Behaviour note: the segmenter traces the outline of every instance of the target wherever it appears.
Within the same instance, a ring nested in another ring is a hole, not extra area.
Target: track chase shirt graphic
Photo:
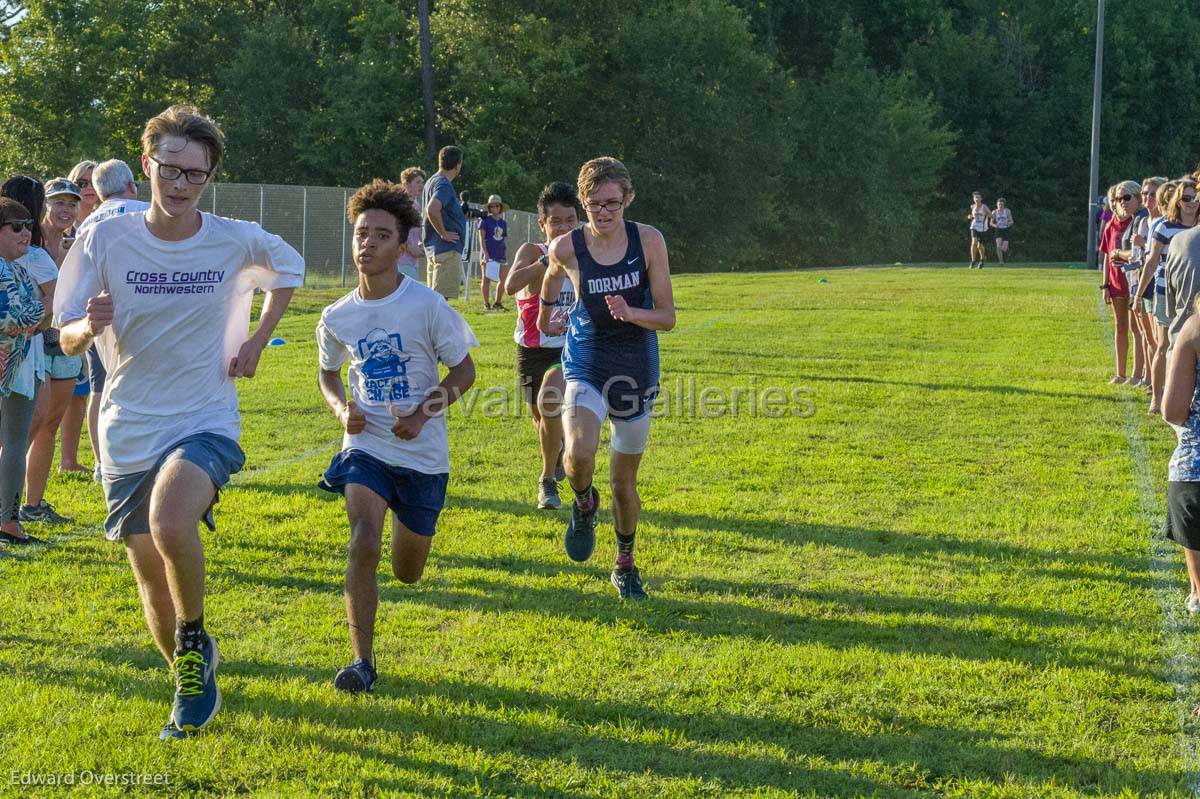
[[[414,440],[400,440],[391,430],[396,414],[409,412],[438,387],[441,379],[439,364],[450,367],[460,364],[478,342],[466,322],[439,294],[409,278],[404,278],[393,293],[381,299],[366,300],[355,289],[324,310],[316,331],[320,367],[324,370],[340,370],[348,361],[347,380],[350,395],[366,419],[366,427],[361,433],[343,435],[343,450],[358,449],[392,465],[409,468],[428,474],[449,473],[447,422],[443,413],[429,419]]]
[[[412,396],[411,388],[407,378],[407,364],[412,358],[403,351],[401,336],[397,333],[389,333],[381,328],[374,328],[355,344],[361,364],[359,370],[363,378],[360,385],[364,403],[378,404],[409,400]]]

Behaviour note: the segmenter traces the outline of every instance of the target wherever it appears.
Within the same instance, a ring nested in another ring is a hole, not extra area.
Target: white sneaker
[[[1185,606],[1187,611],[1192,614],[1200,612],[1200,597],[1193,593],[1188,595]]]

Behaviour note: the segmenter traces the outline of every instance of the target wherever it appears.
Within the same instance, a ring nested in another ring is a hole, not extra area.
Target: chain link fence
[[[305,286],[314,288],[347,287],[357,282],[351,251],[352,227],[346,222],[345,209],[354,188],[225,183],[213,183],[206,187],[198,208],[221,216],[257,222],[266,230],[280,236],[302,254],[306,263]],[[508,255],[510,264],[520,244],[541,238],[534,213],[510,210],[504,214],[509,226]],[[468,297],[479,273],[477,232],[472,234],[471,258],[466,268]],[[139,198],[149,201],[149,185],[144,183],[139,188]]]

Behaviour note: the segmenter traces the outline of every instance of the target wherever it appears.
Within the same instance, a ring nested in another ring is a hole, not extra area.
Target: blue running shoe
[[[338,671],[334,679],[334,688],[350,693],[372,692],[377,679],[377,674],[373,666],[367,660],[359,658],[355,660],[348,666]]]
[[[640,579],[640,574],[635,566],[627,570],[614,569],[611,574],[610,581],[621,599],[638,600],[646,600],[647,596]]]
[[[180,740],[189,737],[189,733],[178,728],[174,722],[173,718],[169,718],[159,735],[159,741]]]
[[[564,543],[567,554],[574,561],[583,562],[589,559],[594,550],[595,544],[595,520],[599,507],[599,495],[593,485],[591,492],[593,501],[591,510],[585,513],[579,509],[577,500],[572,503],[572,510],[571,519],[565,532]]]
[[[209,723],[220,709],[221,697],[215,676],[219,661],[219,653],[214,638],[207,636],[202,648],[176,652],[172,667],[176,678],[176,690],[172,714],[172,719],[177,727],[185,733],[197,731]]]

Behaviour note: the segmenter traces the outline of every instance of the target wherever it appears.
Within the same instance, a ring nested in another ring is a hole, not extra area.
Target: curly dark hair
[[[539,217],[543,218],[547,217],[547,208],[552,205],[559,205],[576,209],[578,217],[583,218],[584,212],[576,191],[575,187],[567,183],[555,181],[547,185],[538,196],[537,205]]]
[[[347,205],[347,220],[352,226],[359,215],[368,210],[377,209],[385,211],[393,215],[396,220],[400,240],[406,240],[411,229],[421,224],[421,218],[407,193],[400,184],[380,179],[376,179],[357,190],[350,198]]]

